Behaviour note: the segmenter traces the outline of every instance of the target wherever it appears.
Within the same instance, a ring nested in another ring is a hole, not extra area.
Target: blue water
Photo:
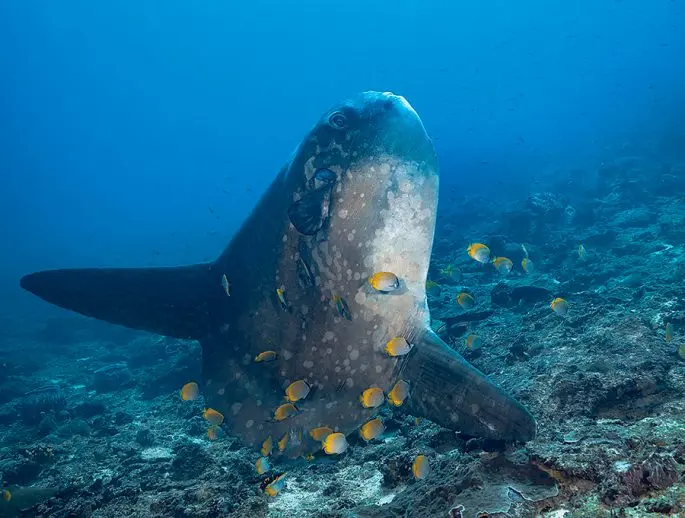
[[[618,148],[658,150],[668,131],[682,131],[685,82],[685,5],[676,1],[532,1],[436,2],[412,1],[280,2],[259,0],[242,3],[207,1],[36,2],[8,0],[0,4],[0,239],[3,244],[0,279],[5,304],[45,310],[45,306],[19,290],[16,278],[31,270],[70,266],[177,264],[215,258],[303,135],[327,107],[363,89],[391,90],[407,97],[417,109],[434,140],[442,163],[442,184],[459,192],[499,197],[523,193],[561,171],[590,170]]]

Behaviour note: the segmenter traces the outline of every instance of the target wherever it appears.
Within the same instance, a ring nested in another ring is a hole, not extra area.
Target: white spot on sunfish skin
[[[242,407],[242,403],[238,402],[235,402],[231,407],[231,408],[233,415],[237,415],[240,411]]]
[[[380,365],[376,365],[375,369],[377,373],[381,373],[382,371],[382,366]]]
[[[253,426],[254,422],[253,420],[249,420],[245,423],[245,427],[247,428],[251,428]]]
[[[323,341],[325,342],[331,340],[333,340],[334,336],[334,334],[332,331],[328,331],[324,334]]]
[[[303,366],[308,369],[309,369],[313,368],[314,364],[314,362],[310,360],[307,360],[303,362]]]
[[[346,209],[341,209],[338,213],[339,217],[342,219],[343,219],[347,218],[348,214],[348,210]]]
[[[350,355],[350,359],[353,361],[357,360],[358,359],[360,354],[359,351],[360,350],[355,349],[351,351]]]
[[[283,358],[286,360],[288,360],[292,358],[293,357],[293,353],[291,351],[285,350],[283,352]]]

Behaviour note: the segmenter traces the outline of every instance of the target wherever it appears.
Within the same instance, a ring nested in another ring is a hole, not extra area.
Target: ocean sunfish
[[[425,288],[434,233],[438,194],[437,156],[418,114],[404,98],[391,93],[365,92],[327,111],[306,136],[219,258],[212,263],[162,268],[64,269],[34,273],[21,278],[21,287],[51,303],[108,322],[173,337],[198,340],[202,345],[203,370],[200,388],[206,403],[228,433],[259,449],[273,444],[275,453],[297,458],[322,448],[321,429],[349,434],[376,416],[384,403],[469,435],[506,440],[530,441],[535,435],[536,423],[530,413],[447,345],[431,330]]]

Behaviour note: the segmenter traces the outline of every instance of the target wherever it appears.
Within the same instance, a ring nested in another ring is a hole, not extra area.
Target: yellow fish
[[[554,312],[561,316],[565,316],[567,314],[569,306],[567,301],[563,298],[557,297],[551,302],[550,306]]]
[[[474,307],[475,303],[475,300],[473,296],[465,292],[460,292],[457,297],[457,302],[464,310],[468,310]]]
[[[263,457],[267,457],[267,456],[271,455],[273,447],[273,441],[271,436],[269,436],[263,443],[260,451]]]
[[[473,259],[480,263],[485,264],[489,261],[490,253],[490,249],[485,245],[481,243],[473,243],[468,245],[467,251],[469,256]]]
[[[388,355],[393,357],[405,355],[409,353],[412,347],[407,341],[404,337],[395,337],[389,341],[386,345],[385,350]]]
[[[417,480],[423,479],[427,477],[430,471],[429,463],[427,457],[423,455],[417,455],[412,465],[412,472],[414,476]]]
[[[586,250],[583,244],[579,244],[577,252],[580,260],[585,260],[586,258]]]
[[[224,290],[227,296],[231,296],[231,284],[226,275],[224,273],[222,276],[221,283]]]
[[[665,330],[665,340],[668,342],[672,341],[673,336],[673,332],[672,325],[669,321],[666,325]]]
[[[285,291],[283,288],[277,288],[276,291],[277,296],[282,308],[286,310],[288,306],[286,298]]]
[[[525,273],[531,273],[534,269],[534,265],[532,261],[527,257],[522,258],[521,266]]]
[[[427,280],[425,285],[426,291],[429,295],[436,297],[441,295],[441,286],[436,282],[432,280]]]
[[[210,426],[207,431],[207,436],[210,441],[215,441],[218,437],[218,426],[214,425],[210,425]]]
[[[482,345],[482,340],[478,335],[474,334],[470,334],[467,338],[466,341],[466,345],[468,349],[473,350],[479,350]]]
[[[681,344],[678,348],[678,354],[681,359],[685,360],[685,344]]]
[[[289,440],[289,433],[287,433],[283,435],[283,436],[278,442],[278,447],[280,452],[284,452],[286,448]]]
[[[330,428],[323,426],[312,429],[309,432],[310,436],[316,441],[322,442],[329,435],[335,431]]]
[[[273,361],[277,358],[277,354],[275,351],[269,350],[270,351],[265,351],[260,353],[255,357],[254,361],[257,362],[268,362]]]
[[[291,403],[286,403],[281,405],[275,410],[274,415],[274,419],[277,421],[281,421],[292,416],[296,415],[298,411],[296,407]]]
[[[461,271],[455,266],[451,262],[447,266],[439,270],[439,273],[443,276],[454,281],[459,281],[461,278]]]
[[[399,279],[394,273],[388,272],[377,272],[367,279],[369,283],[376,291],[385,292],[390,292],[396,290],[400,285]]]
[[[5,489],[2,494],[3,496],[3,500],[7,502],[8,502],[11,500],[12,496],[11,492],[9,490]]]
[[[210,424],[218,426],[222,424],[224,420],[224,415],[219,412],[211,408],[207,408],[203,413],[204,419],[208,421]]]
[[[360,429],[360,435],[365,441],[369,441],[376,438],[382,434],[385,429],[383,421],[378,417],[370,420],[363,424]]]
[[[342,454],[347,450],[348,446],[345,435],[343,433],[335,432],[328,435],[323,442],[323,448],[326,454]]]
[[[285,480],[284,478],[286,474],[284,473],[277,477],[272,481],[266,485],[265,489],[264,489],[268,496],[275,497],[285,486]]]
[[[362,405],[366,408],[376,408],[383,404],[384,398],[383,390],[377,387],[372,387],[363,391],[359,398]]]
[[[506,274],[510,273],[513,267],[513,262],[509,259],[505,257],[496,257],[493,261],[494,266],[500,274],[506,275]]]
[[[397,407],[402,405],[405,400],[409,394],[409,384],[403,380],[398,380],[395,384],[391,390],[388,394],[388,400],[390,404]]]
[[[261,475],[265,473],[271,469],[270,464],[268,458],[264,457],[260,457],[256,462],[255,466],[258,474]]]
[[[180,396],[183,401],[192,401],[196,400],[199,394],[199,385],[195,382],[189,382],[184,385],[180,391]]]
[[[300,400],[306,398],[310,391],[309,385],[303,380],[297,380],[289,385],[285,390],[286,394],[286,399],[293,403]]]

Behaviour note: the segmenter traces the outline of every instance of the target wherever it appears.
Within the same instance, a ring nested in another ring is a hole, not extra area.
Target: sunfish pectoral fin
[[[535,437],[536,423],[532,415],[520,404],[454,351],[429,329],[416,345],[402,369],[401,377],[410,383],[410,396],[405,403],[407,412],[430,419],[440,425],[470,435],[502,440],[528,441]]]
[[[211,276],[212,264],[199,264],[189,266],[157,268],[140,268],[66,269],[37,272],[24,276],[19,283],[24,289],[51,303],[87,316],[132,328],[180,338],[199,338],[206,336],[211,316],[208,310],[208,302],[213,293],[221,293],[220,276]]]

